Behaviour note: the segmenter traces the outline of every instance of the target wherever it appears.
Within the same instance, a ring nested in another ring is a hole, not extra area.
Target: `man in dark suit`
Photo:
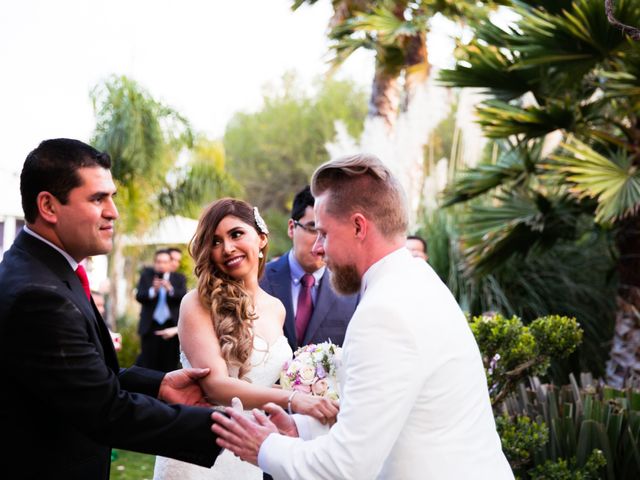
[[[291,214],[288,224],[288,234],[293,244],[292,249],[277,260],[268,263],[260,283],[263,289],[281,300],[286,310],[284,330],[292,349],[311,343],[317,343],[329,340],[338,345],[342,345],[348,323],[357,305],[358,295],[342,296],[337,295],[330,284],[332,275],[325,266],[322,254],[316,253],[312,250],[317,236],[313,211],[314,199],[310,192],[309,186],[305,186],[294,198]],[[301,297],[304,293],[304,277],[305,273],[312,284],[309,288],[311,297],[311,305],[308,312]],[[311,316],[307,319],[301,317],[304,309]]]
[[[153,268],[143,268],[137,287],[136,298],[141,305],[140,319],[138,329],[141,340],[141,352],[135,365],[167,372],[179,368],[179,342],[177,334],[177,325],[180,303],[186,292],[186,280],[184,275],[172,271],[173,267],[170,252],[166,248],[155,251]]]
[[[27,156],[21,175],[20,185],[26,225],[0,263],[0,374],[4,391],[0,398],[0,417],[5,445],[0,451],[0,471],[9,478],[82,480],[109,479],[111,447],[172,457],[205,466],[212,466],[220,450],[211,431],[211,409],[177,404],[205,405],[197,381],[209,372],[205,369],[185,369],[166,374],[138,367],[120,370],[109,332],[90,296],[88,282],[80,262],[88,256],[108,253],[112,247],[113,227],[118,215],[113,199],[115,186],[111,176],[109,156],[77,140],[56,139],[44,141]]]

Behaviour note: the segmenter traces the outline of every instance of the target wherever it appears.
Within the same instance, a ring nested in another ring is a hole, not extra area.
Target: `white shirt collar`
[[[405,257],[411,257],[411,254],[407,248],[403,245],[396,250],[388,254],[370,266],[364,274],[362,279],[360,293],[361,297],[365,292],[368,284],[375,280],[378,272],[387,264]]]
[[[28,234],[36,238],[50,246],[60,253],[69,263],[73,271],[77,270],[78,263],[66,252],[51,242],[32,230],[28,228],[25,224],[22,229]]]

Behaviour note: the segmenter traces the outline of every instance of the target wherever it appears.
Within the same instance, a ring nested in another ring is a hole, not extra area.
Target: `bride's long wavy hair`
[[[219,270],[213,261],[211,253],[216,229],[224,217],[233,216],[255,229],[257,233],[267,235],[268,232],[261,230],[256,221],[255,210],[247,203],[241,200],[230,198],[222,198],[209,205],[200,217],[196,232],[189,244],[189,252],[195,262],[195,274],[197,278],[197,288],[200,301],[210,313],[215,332],[220,343],[222,355],[228,365],[239,368],[238,378],[243,378],[250,368],[249,361],[253,346],[253,335],[252,331],[253,321],[257,318],[252,300],[242,281],[235,279]],[[258,257],[258,279],[262,275],[266,261],[268,243],[261,251],[263,255]]]

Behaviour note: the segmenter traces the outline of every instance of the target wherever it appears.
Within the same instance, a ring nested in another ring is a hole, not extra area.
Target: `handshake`
[[[231,402],[231,407],[224,408],[224,413],[220,412],[213,413],[212,418],[214,422],[212,429],[217,436],[216,444],[230,451],[243,460],[258,466],[258,453],[263,442],[272,433],[293,437],[298,437],[298,432],[296,424],[292,417],[282,408],[275,403],[269,402],[263,406],[264,412],[258,409],[252,409],[252,416],[245,413],[241,400],[235,396]]]

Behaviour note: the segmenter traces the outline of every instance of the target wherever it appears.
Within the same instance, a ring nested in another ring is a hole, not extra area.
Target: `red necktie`
[[[312,274],[304,274],[300,281],[300,291],[298,296],[297,309],[295,319],[296,335],[299,346],[302,343],[306,329],[313,311],[313,305],[312,301],[311,290],[316,281]]]
[[[85,268],[81,265],[78,265],[78,266],[75,273],[78,277],[79,278],[84,290],[87,297],[90,302],[91,298],[91,292],[87,275]]]

